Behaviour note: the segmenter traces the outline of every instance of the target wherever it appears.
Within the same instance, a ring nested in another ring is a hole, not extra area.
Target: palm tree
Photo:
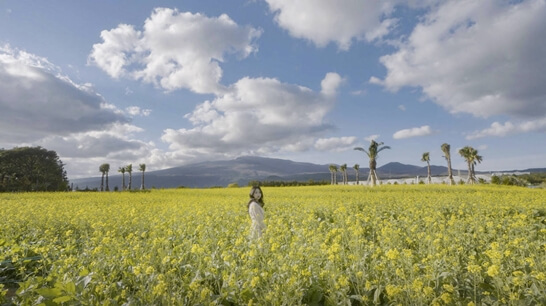
[[[122,173],[122,191],[126,190],[125,189],[125,175],[124,177],[126,170],[126,168],[124,167],[119,167],[118,172]]]
[[[110,168],[110,166],[107,162],[106,164],[103,164],[106,176],[106,186],[105,190],[107,191],[111,191],[109,189],[109,180],[108,176]]]
[[[337,173],[338,169],[337,166],[332,164],[332,165],[329,166],[329,169],[331,173],[331,184],[333,185],[337,184]]]
[[[336,165],[331,164],[330,166],[329,164],[329,170],[331,174],[331,185],[335,184],[334,183],[334,170],[333,170],[335,166]]]
[[[101,173],[101,180],[100,191],[104,191],[104,178],[106,173],[105,169],[105,165],[107,164],[103,164],[99,166],[99,170]]]
[[[126,171],[129,175],[129,180],[128,189],[131,190],[132,188],[132,164],[130,164],[126,166]]]
[[[386,149],[390,149],[390,147],[388,146],[383,146],[383,142],[378,143],[373,140],[372,140],[368,150],[363,149],[365,148],[359,147],[355,147],[354,150],[357,150],[365,152],[368,155],[369,159],[369,165],[370,171],[368,181],[371,177],[372,185],[372,187],[376,185],[376,181],[378,178],[376,172],[376,167],[377,163],[376,160],[378,157],[378,153]]]
[[[99,170],[102,174],[101,180],[101,184],[100,191],[105,191],[103,190],[109,191],[108,178],[108,174],[110,167],[111,166],[107,163],[100,165]],[[106,187],[104,190],[104,179],[106,176]]]
[[[353,167],[354,170],[355,168],[355,175],[356,183],[358,186],[359,182],[359,164],[355,164]]]
[[[483,157],[479,155],[478,156],[478,151],[472,147],[468,146],[466,146],[459,150],[459,154],[464,158],[468,165],[468,176],[467,183],[472,184],[476,183],[476,179],[474,171],[474,167],[477,163],[481,163],[483,159]]]
[[[340,170],[342,173],[343,184],[346,185],[348,181],[347,174],[347,164],[343,164],[340,166]]]
[[[426,153],[423,153],[421,161],[426,162],[427,162],[427,166],[428,176],[427,175],[428,184],[431,184],[431,175],[430,160],[430,156],[429,152],[424,152]]]
[[[472,165],[472,175],[475,181],[476,181],[475,166],[477,163],[481,163],[483,159],[483,157],[479,155],[477,150],[473,149],[471,153],[472,153],[472,158],[473,162]]]
[[[140,164],[139,167],[139,171],[143,172],[142,173],[141,180],[141,185],[140,189],[143,190],[145,189],[144,180],[144,173],[146,169],[146,165],[144,164]]]
[[[445,143],[441,145],[441,150],[442,150],[447,161],[448,167],[448,174],[449,184],[454,186],[455,182],[453,178],[451,162],[450,149],[450,145],[447,143]]]

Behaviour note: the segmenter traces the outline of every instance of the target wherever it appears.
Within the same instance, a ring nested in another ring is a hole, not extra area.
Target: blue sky
[[[207,160],[231,159],[246,154],[325,164],[368,165],[367,157],[355,147],[367,147],[371,138],[393,147],[379,155],[378,166],[392,161],[425,166],[420,160],[423,152],[430,152],[431,164],[446,165],[439,146],[450,143],[454,168],[467,168],[457,151],[467,145],[475,147],[484,158],[476,170],[498,170],[546,167],[546,10],[545,0],[507,1],[487,0],[479,1],[317,0],[163,1],[0,1],[0,147],[39,146],[58,151],[70,178],[99,175],[99,164],[110,163],[112,170],[124,165],[145,163],[149,171]]]

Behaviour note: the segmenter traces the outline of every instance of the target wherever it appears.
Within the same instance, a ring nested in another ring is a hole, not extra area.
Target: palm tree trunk
[[[371,186],[374,187],[376,183],[376,179],[375,170],[376,162],[374,158],[370,158],[369,166],[370,170],[371,182]]]
[[[109,191],[108,175],[108,172],[106,172],[106,191]]]
[[[472,171],[471,162],[468,162],[468,174],[467,183],[469,184],[473,184],[472,173]]]
[[[449,158],[447,158],[448,164],[448,174],[449,184],[454,186],[455,182],[453,178],[451,162],[451,159]]]
[[[477,179],[476,181],[475,168],[474,164],[472,164],[472,175],[471,179],[472,177],[472,182],[475,183],[476,183]]]
[[[376,184],[376,180],[375,169],[370,169],[371,182],[371,186],[374,187]]]
[[[428,175],[427,180],[428,178],[428,184],[431,184],[431,173],[430,162],[427,161],[427,165]]]
[[[140,189],[143,190],[145,189],[144,180],[144,171],[142,171],[141,181],[141,185]]]
[[[100,191],[104,191],[104,175],[105,175],[103,171],[101,178],[101,182]]]

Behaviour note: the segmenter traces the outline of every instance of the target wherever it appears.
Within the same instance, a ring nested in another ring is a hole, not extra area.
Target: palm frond
[[[387,149],[391,149],[391,147],[389,146],[384,146],[380,148],[377,150],[377,153],[381,152],[383,150]]]
[[[354,150],[356,150],[361,151],[365,153],[369,156],[370,154],[368,151],[361,147],[355,147]]]

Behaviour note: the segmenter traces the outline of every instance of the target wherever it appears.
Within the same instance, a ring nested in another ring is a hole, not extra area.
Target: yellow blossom
[[[497,265],[494,265],[490,266],[487,270],[487,274],[492,277],[497,277],[495,276],[499,275],[499,267]]]
[[[395,260],[399,258],[399,254],[400,254],[398,250],[396,249],[391,249],[387,251],[386,256],[391,260]]]

